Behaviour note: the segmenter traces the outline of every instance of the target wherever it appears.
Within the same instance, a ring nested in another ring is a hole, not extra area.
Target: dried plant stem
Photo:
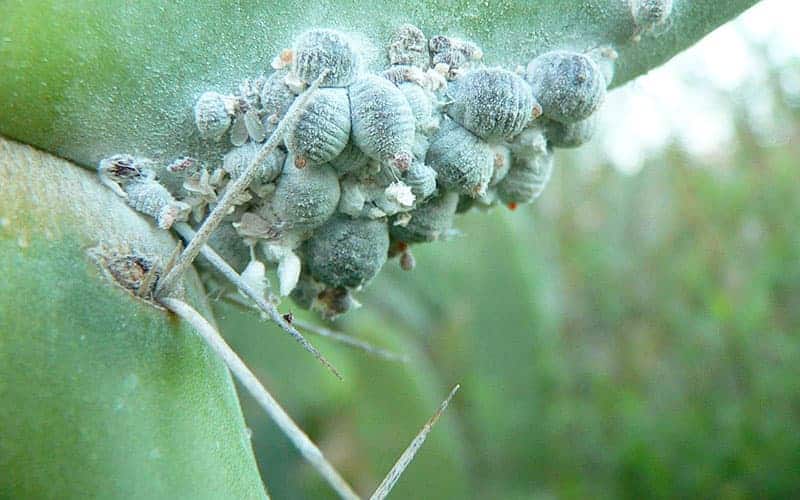
[[[202,248],[234,205],[235,201],[244,190],[248,188],[256,174],[258,165],[279,145],[289,124],[294,121],[295,117],[304,107],[313,93],[318,89],[320,84],[327,74],[329,70],[323,70],[320,75],[296,101],[287,112],[266,142],[252,159],[242,174],[230,183],[214,208],[203,222],[195,235],[177,259],[175,264],[159,282],[156,292],[157,298],[166,295],[175,285],[182,274],[187,270],[199,253]]]
[[[424,442],[432,428],[436,423],[446,409],[451,400],[460,387],[457,383],[450,392],[446,399],[442,402],[437,410],[425,424],[407,448],[402,454],[370,498],[370,500],[382,500],[386,498],[406,468],[414,458],[417,452]]]
[[[265,297],[252,288],[249,284],[242,280],[240,275],[218,254],[209,246],[209,245],[203,244],[200,249],[203,256],[223,275],[246,295],[255,302],[259,309],[266,313],[270,319],[302,345],[304,349],[311,353],[338,378],[343,379],[337,369],[309,342],[290,324],[280,314],[274,304],[266,300]],[[184,239],[194,241],[196,238],[194,230],[186,223],[176,223],[173,227]]]
[[[390,351],[373,345],[367,342],[349,335],[309,322],[295,318],[293,324],[309,332],[335,341],[343,344],[366,352],[386,360],[407,363],[409,360],[407,356]]]
[[[354,349],[360,350],[385,360],[403,363],[407,363],[409,360],[408,356],[390,351],[373,345],[368,342],[342,332],[335,331],[297,318],[294,318],[290,324],[304,330],[308,333],[329,339]],[[219,298],[223,298],[228,301],[244,307],[253,307],[252,303],[240,295],[231,293],[223,294],[221,291]]]
[[[203,338],[207,345],[219,355],[232,373],[286,435],[309,463],[317,470],[334,490],[344,499],[359,499],[353,490],[323,455],[321,451],[297,425],[226,342],[215,328],[198,312],[193,307],[178,299],[165,297],[160,299],[163,305],[188,322]]]

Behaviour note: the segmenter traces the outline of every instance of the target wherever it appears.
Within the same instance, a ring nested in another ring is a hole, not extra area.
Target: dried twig
[[[335,341],[343,344],[363,351],[386,360],[404,363],[409,361],[408,356],[390,351],[373,345],[367,342],[349,335],[318,325],[295,318],[293,324],[309,332]]]
[[[252,159],[242,174],[229,184],[217,204],[202,224],[195,235],[178,258],[175,264],[159,282],[156,292],[157,297],[165,296],[177,282],[180,277],[189,267],[213,233],[234,205],[235,201],[244,190],[248,188],[256,174],[258,165],[262,163],[265,159],[280,143],[288,126],[294,121],[296,116],[304,107],[311,96],[317,89],[329,70],[326,69],[292,105],[264,145]]]
[[[342,378],[337,369],[309,342],[290,324],[283,317],[278,311],[275,305],[266,300],[264,296],[260,294],[247,283],[241,279],[240,275],[218,254],[208,245],[203,244],[199,250],[207,260],[221,273],[244,293],[280,327],[302,345],[304,349],[311,353],[338,378]],[[185,239],[195,241],[196,237],[194,231],[188,224],[181,222],[172,226]]]
[[[434,426],[445,410],[453,397],[460,387],[457,383],[433,415],[425,424],[407,448],[402,454],[370,498],[370,500],[382,500],[386,498],[406,468],[414,458],[417,452],[424,442],[433,426]]]
[[[325,458],[320,450],[291,418],[226,342],[215,328],[191,306],[178,299],[165,297],[160,299],[163,305],[188,322],[203,338],[207,345],[219,355],[232,373],[286,435],[309,463],[318,471],[341,498],[350,500],[359,498],[349,485]]]

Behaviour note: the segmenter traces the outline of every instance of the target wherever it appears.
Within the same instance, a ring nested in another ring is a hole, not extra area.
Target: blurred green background
[[[555,178],[538,203],[512,211],[469,212],[456,223],[464,236],[452,241],[414,248],[418,268],[407,274],[394,260],[360,297],[365,306],[335,324],[337,328],[411,356],[409,364],[387,362],[318,338],[313,339],[343,371],[346,381],[339,383],[275,328],[222,302],[216,311],[226,336],[295,418],[362,494],[370,493],[452,385],[460,382],[463,388],[395,490],[394,498],[793,498],[800,497],[800,174],[800,84],[800,63],[795,56],[773,61],[769,45],[748,42],[749,55],[766,63],[756,81],[746,75],[735,85],[719,86],[701,74],[689,74],[682,82],[693,92],[711,95],[730,126],[704,152],[693,151],[678,134],[668,134],[632,168],[613,164],[607,143],[638,138],[624,130],[601,136],[589,149],[558,153]],[[242,400],[267,488],[278,498],[326,498],[333,495],[246,395]],[[625,103],[613,100],[606,105],[604,123],[621,122]],[[756,107],[774,130],[766,133]],[[696,66],[690,53],[679,66]],[[769,106],[754,106],[754,92]],[[629,93],[640,92],[646,85],[634,83]],[[676,112],[667,101],[663,113]]]

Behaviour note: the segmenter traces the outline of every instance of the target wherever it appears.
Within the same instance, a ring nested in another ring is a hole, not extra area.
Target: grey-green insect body
[[[267,134],[271,133],[277,125],[279,121],[286,113],[297,96],[285,82],[286,77],[289,73],[288,70],[279,70],[270,75],[261,86],[260,97],[260,103],[264,116],[263,121]]]
[[[571,123],[587,118],[599,108],[605,96],[606,90],[606,83],[604,75],[592,59],[582,54],[565,51],[554,51],[540,55],[528,64],[526,75],[526,80],[530,83],[535,97],[541,105],[543,116],[564,123]]]
[[[396,224],[397,220],[390,222],[389,229],[393,240],[411,243],[431,242],[444,238],[451,231],[459,198],[458,194],[452,191],[443,193],[429,200],[411,212],[411,218],[404,225]]]
[[[415,126],[417,131],[427,135],[438,127],[439,122],[438,118],[434,114],[435,109],[434,104],[435,98],[434,94],[426,90],[419,85],[411,82],[402,82],[398,86],[408,103],[415,121]]]
[[[491,178],[494,160],[494,155],[489,145],[470,132],[451,120],[445,120],[438,132],[433,136],[424,162],[437,172],[439,185],[447,189],[470,195],[477,196],[484,192]]]
[[[550,151],[526,157],[515,157],[507,175],[497,186],[497,192],[501,200],[507,203],[517,203],[522,204],[531,202],[538,198],[544,190],[550,179],[553,167],[553,155]]]
[[[306,258],[307,269],[314,278],[331,287],[361,288],[375,276],[386,261],[389,244],[389,236],[385,220],[354,219],[344,215],[340,215],[332,218],[313,235],[304,245],[302,250]]]
[[[192,207],[184,202],[176,201],[170,192],[153,178],[148,176],[137,179],[125,184],[123,188],[127,195],[126,201],[134,209],[155,219],[159,228],[168,230],[175,222],[187,220]]]
[[[318,168],[297,169],[292,155],[288,155],[283,171],[277,182],[268,204],[263,207],[260,213],[264,219],[268,221],[281,233],[291,230],[306,233],[317,228],[333,215],[339,202],[340,190],[338,178],[334,170],[325,165]]]
[[[290,125],[284,139],[287,150],[294,155],[297,166],[302,167],[309,165],[321,165],[337,157],[345,148],[349,140],[351,127],[349,98],[346,90],[342,88],[323,88],[317,90]]]
[[[231,126],[233,117],[235,113],[235,99],[230,96],[226,96],[213,91],[209,91],[202,94],[196,103],[194,109],[195,124],[201,136],[207,139],[219,140]]]
[[[407,168],[411,160],[415,128],[415,123],[412,111],[403,93],[394,85],[386,79],[373,75],[363,75],[349,87],[352,125],[352,137],[356,145],[369,156],[379,161],[393,163],[401,169]]]
[[[537,103],[527,82],[517,74],[500,68],[482,68],[467,72],[448,87],[448,94],[453,101],[446,106],[447,114],[469,131],[488,141],[495,142],[511,139],[523,130],[533,118],[534,108]]]
[[[422,202],[432,195],[436,190],[436,183],[437,175],[434,169],[420,161],[415,160],[404,174],[403,179],[406,184],[410,187],[412,192],[416,197],[418,202]]]
[[[338,31],[329,29],[313,29],[300,34],[293,44],[293,59],[291,68],[292,74],[302,81],[310,83],[317,79],[325,69],[328,73],[323,79],[321,87],[345,87],[351,84],[358,72],[359,56],[355,45],[348,35]]]
[[[546,134],[549,144],[554,147],[563,148],[576,148],[588,142],[594,135],[597,125],[597,114],[594,114],[589,117],[580,121],[567,124],[551,121],[546,124]]]
[[[339,155],[329,161],[329,165],[335,169],[339,176],[343,176],[350,173],[358,172],[365,168],[370,160],[370,158],[357,147],[354,142],[351,135],[345,147]]]
[[[234,179],[239,177],[257,154],[259,149],[257,144],[251,142],[230,150],[223,158],[223,169],[227,172],[230,177]],[[286,157],[285,153],[279,149],[275,149],[272,153],[265,158],[257,167],[256,175],[254,181],[261,183],[268,183],[274,181],[282,172]]]

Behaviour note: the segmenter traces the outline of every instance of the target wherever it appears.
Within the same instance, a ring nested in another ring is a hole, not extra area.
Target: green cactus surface
[[[0,345],[0,498],[265,498],[233,383],[225,367],[187,324],[114,283],[90,255],[100,243],[108,249],[164,258],[170,254],[177,241],[120,202],[88,172],[23,145],[0,139]],[[208,315],[198,280],[194,274],[186,281],[186,297]]]

